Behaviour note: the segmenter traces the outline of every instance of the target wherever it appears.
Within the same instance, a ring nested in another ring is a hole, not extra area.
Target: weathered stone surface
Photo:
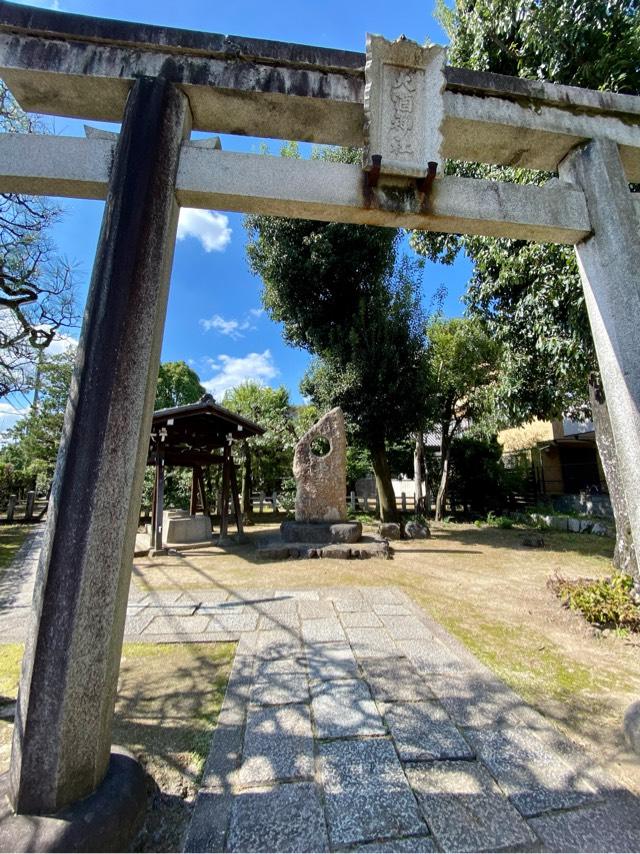
[[[308,705],[298,704],[278,707],[269,707],[265,708],[253,707],[249,709],[244,740],[243,761],[238,774],[238,781],[241,786],[261,785],[282,780],[308,779],[313,777],[314,768],[313,739]]]
[[[302,620],[302,636],[304,641],[311,644],[325,642],[346,642],[346,637],[343,628],[336,615],[330,618],[315,620]]]
[[[344,626],[350,628],[365,628],[382,627],[382,622],[376,614],[370,611],[355,611],[353,612],[344,612],[340,614],[340,618]]]
[[[319,644],[308,645],[306,649],[307,662],[309,677],[312,681],[322,681],[347,678],[352,679],[358,675],[358,665],[350,645],[345,643],[317,643]]]
[[[356,521],[335,523],[327,522],[312,522],[292,520],[285,520],[281,523],[280,530],[282,540],[287,543],[303,543],[323,545],[333,543],[357,543],[362,534],[362,524]]]
[[[546,850],[561,852],[638,852],[640,845],[640,799],[625,790],[618,790],[611,793],[605,804],[568,812],[552,813],[530,819],[529,824],[542,841]]]
[[[380,536],[390,540],[394,540],[401,539],[402,534],[400,525],[396,523],[383,523],[379,525],[378,530]]]
[[[212,540],[212,530],[210,517],[204,514],[191,516],[185,511],[168,510],[163,512],[163,540],[165,545],[197,543]]]
[[[405,526],[405,535],[410,539],[426,539],[431,537],[431,533],[429,527],[421,524],[415,521],[409,521]]]
[[[346,628],[345,630],[356,656],[361,659],[368,658],[379,658],[398,657],[399,655],[397,648],[393,640],[385,629],[373,628]]]
[[[531,850],[536,840],[526,823],[501,792],[486,770],[477,762],[438,762],[422,765],[408,765],[406,771],[409,781],[418,799],[419,805],[440,848],[445,851],[476,851]]]
[[[382,621],[386,629],[394,640],[423,640],[430,637],[430,633],[426,626],[416,616],[392,615],[381,615]]]
[[[382,735],[386,733],[382,720],[365,682],[361,680],[353,679],[349,680],[334,680],[312,684],[312,707],[318,738],[335,738],[351,736]]]
[[[405,702],[394,704],[382,704],[381,709],[401,760],[407,762],[437,760],[474,759],[474,753],[438,702],[430,702]]]
[[[294,455],[293,470],[297,486],[295,509],[295,521],[341,521],[346,519],[346,434],[343,414],[340,408],[336,407],[322,417],[317,423],[312,426],[297,444]],[[313,451],[318,440],[323,440],[328,443],[329,449],[322,457]]]
[[[247,791],[237,794],[234,800],[226,848],[230,852],[316,852],[328,850],[328,842],[322,805],[315,785],[311,783],[298,783]]]
[[[352,850],[360,852],[402,852],[430,852],[435,852],[436,850],[433,838],[428,836],[415,836],[401,839],[393,839],[382,842],[367,843],[354,846]]]
[[[326,811],[330,838],[333,847],[407,835],[428,835],[428,830],[418,813],[415,801],[391,742],[386,739],[335,741],[319,745],[321,780],[324,786]]]
[[[377,701],[406,701],[433,700],[434,696],[423,677],[407,658],[388,658],[386,659],[371,659],[362,661],[366,679]]]
[[[441,127],[444,116],[443,94],[447,83],[444,75],[445,49],[438,46],[423,47],[403,36],[392,42],[380,36],[367,34],[367,60],[365,68],[365,142],[364,167],[369,170],[373,166],[372,156],[381,155],[381,171],[386,174],[421,178],[426,175],[429,162],[442,163],[442,140]]]
[[[322,558],[329,558],[341,560],[349,560],[352,556],[352,549],[347,545],[334,544],[323,547],[319,552],[319,553]]]
[[[459,726],[496,728],[504,726],[516,726],[521,722],[517,716],[526,709],[524,704],[516,699],[503,683],[498,680],[479,673],[446,673],[430,673],[426,679],[426,683],[445,708],[452,719]]]
[[[463,660],[437,639],[428,637],[424,640],[413,639],[407,640],[398,640],[396,644],[399,654],[409,657],[422,673],[460,672],[469,669],[469,663]],[[427,631],[425,627],[425,635]]]
[[[498,731],[489,729],[466,730],[467,737],[476,750],[478,757],[488,768],[519,812],[526,816],[532,816],[548,810],[564,809],[588,803],[595,798],[594,790],[584,778],[566,763],[560,755],[548,749],[526,728],[515,727]]]
[[[251,702],[258,705],[279,705],[309,702],[309,690],[306,672],[271,673],[267,681],[256,681],[252,687]]]
[[[117,145],[62,438],[38,570],[30,630],[20,684],[18,717],[21,725],[14,728],[11,773],[12,803],[22,813],[52,813],[90,794],[103,779],[110,761],[112,720],[131,571],[168,292],[169,276],[179,212],[174,191],[182,140],[190,129],[189,100],[165,78],[141,78],[132,87]]]

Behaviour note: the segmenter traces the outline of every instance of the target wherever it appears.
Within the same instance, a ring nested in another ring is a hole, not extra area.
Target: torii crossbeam
[[[17,813],[25,815],[32,833],[36,816],[81,808],[80,800],[98,798],[119,767],[111,752],[111,728],[138,511],[159,360],[179,205],[575,244],[619,459],[634,538],[640,544],[640,334],[640,208],[627,183],[640,180],[640,98],[444,67],[439,50],[371,37],[366,54],[74,16],[1,2],[0,7],[0,73],[23,108],[49,114],[121,122],[120,135],[91,133],[87,139],[8,134],[0,137],[0,192],[106,199],[105,208],[37,578],[31,628],[23,666],[12,756],[10,797]],[[191,129],[364,147],[364,167],[224,152],[214,143],[190,141]],[[559,178],[537,187],[437,176],[445,157],[558,172]],[[121,846],[128,827],[119,802],[119,825]]]

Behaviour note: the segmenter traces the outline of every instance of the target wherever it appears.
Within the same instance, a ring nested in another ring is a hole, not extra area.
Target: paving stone
[[[155,616],[151,622],[142,634],[165,634],[169,635],[188,634],[197,634],[204,633],[210,621],[209,617],[196,615],[183,617],[179,616]]]
[[[504,684],[481,673],[448,673],[429,674],[426,678],[426,683],[445,708],[455,723],[462,726],[498,728],[504,726],[518,726],[521,722],[517,715],[525,710],[524,703],[514,701],[514,696]]]
[[[361,611],[341,612],[340,616],[343,626],[351,628],[364,628],[381,627],[383,624],[373,611],[367,610]]]
[[[302,600],[297,603],[297,608],[300,618],[304,620],[309,620],[328,619],[336,617],[336,612],[331,601],[318,601]]]
[[[640,850],[640,800],[629,792],[622,791],[614,794],[602,805],[565,812],[548,814],[530,819],[529,823],[549,851],[588,852],[596,851],[633,852]]]
[[[416,852],[416,854],[421,854],[421,852],[436,852],[433,838],[428,836],[419,836],[399,839],[393,839],[382,842],[377,842],[361,844],[355,846],[350,850],[361,852]]]
[[[233,800],[228,792],[200,790],[197,796],[191,821],[183,848],[184,852],[204,852],[223,851],[225,835]]]
[[[313,778],[314,768],[313,739],[308,705],[299,704],[287,706],[262,708],[250,707],[248,714],[244,741],[243,760],[238,776],[239,785],[246,786],[265,784],[285,780]]]
[[[268,681],[256,681],[252,687],[250,702],[257,705],[282,705],[294,703],[308,703],[310,699],[308,682],[306,673],[284,673],[276,675],[272,675]]]
[[[348,644],[332,643],[334,644],[319,644],[307,645],[306,654],[309,677],[311,681],[323,681],[331,679],[352,678],[359,676],[358,665],[351,648]]]
[[[307,670],[305,658],[299,658],[267,659],[258,659],[255,663],[255,667],[254,678],[256,682],[263,682],[279,678],[283,675],[299,675],[306,676]]]
[[[386,730],[365,681],[360,680],[331,680],[312,685],[312,710],[318,738],[329,738],[386,734]]]
[[[302,620],[302,636],[305,643],[311,644],[327,642],[345,642],[347,639],[342,626],[336,616],[330,619]]]
[[[409,703],[404,702],[397,704],[381,704],[382,711],[400,758],[404,762],[438,760],[473,759],[475,754],[441,706],[435,702],[423,702]]]
[[[501,792],[487,771],[478,762],[439,762],[422,765],[406,765],[406,773],[437,844],[443,851],[476,851],[531,850],[536,840],[526,823]]]
[[[262,615],[259,617],[258,630],[272,630],[285,629],[298,634],[300,633],[300,622],[297,614],[294,610],[276,615]]]
[[[381,617],[386,629],[394,640],[404,640],[411,639],[422,640],[431,635],[424,623],[414,616],[390,615],[383,615]]]
[[[318,591],[309,589],[304,590],[279,590],[275,591],[275,597],[283,599],[292,599],[295,601],[318,601],[320,598]]]
[[[464,672],[470,669],[469,661],[462,659],[434,637],[427,640],[398,640],[396,644],[399,654],[409,657],[420,671],[424,673]]]
[[[386,659],[365,659],[361,661],[367,681],[376,700],[381,701],[408,701],[431,700],[435,699],[423,675],[419,673],[409,659],[403,658],[390,658]]]
[[[256,634],[254,651],[257,656],[263,658],[294,658],[302,655],[302,646],[299,637],[291,630],[281,628],[276,630],[268,630],[257,632]]]
[[[189,590],[183,593],[178,600],[179,603],[186,602],[190,602],[196,604],[210,606],[223,603],[229,598],[229,593],[224,590],[218,590],[207,588]]]
[[[467,729],[466,735],[475,748],[478,756],[488,768],[519,811],[528,817],[553,809],[564,809],[587,803],[596,797],[593,788],[556,753],[547,748],[525,727],[499,730],[481,729]]]
[[[154,618],[155,614],[155,609],[142,608],[137,610],[137,612],[130,615],[128,610],[125,623],[125,634],[141,634],[149,625]]]
[[[210,616],[229,618],[236,618],[245,614],[254,614],[253,610],[248,606],[233,603],[229,604],[222,602],[216,602],[212,603],[199,603],[198,612]]]
[[[392,588],[386,587],[361,587],[362,594],[374,607],[378,605],[406,605],[406,600],[400,592]]]
[[[413,616],[413,612],[410,606],[404,603],[391,603],[385,601],[378,603],[373,601],[372,606],[375,613],[381,616]]]
[[[234,799],[226,848],[229,852],[319,852],[328,850],[328,842],[322,805],[315,785],[311,783],[298,783],[241,792]]]
[[[230,631],[234,632],[253,631],[257,628],[258,622],[258,615],[254,613],[248,612],[248,613],[221,615],[210,616],[210,621],[208,625],[208,631]],[[203,613],[201,609],[196,614]]]
[[[353,613],[363,611],[371,611],[371,606],[360,591],[340,591],[332,597],[332,601],[337,612],[342,613]]]
[[[427,835],[428,831],[417,810],[416,803],[392,745],[387,738],[327,742],[319,745],[320,774],[325,794],[325,806],[331,842],[333,847],[411,835]]]
[[[155,590],[146,594],[139,601],[140,604],[151,605],[171,605],[176,603],[183,595],[184,591],[180,589],[170,589],[168,590]]]
[[[285,615],[297,615],[297,604],[296,600],[289,598],[281,598],[283,599],[274,598],[273,600],[265,601],[249,606],[247,606],[258,612],[261,616],[269,616],[275,618]]]
[[[357,658],[379,658],[398,657],[399,653],[394,642],[384,628],[345,628],[347,636]]]

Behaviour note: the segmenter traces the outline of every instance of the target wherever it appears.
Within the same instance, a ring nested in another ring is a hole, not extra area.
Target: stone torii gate
[[[0,192],[105,199],[105,208],[50,505],[21,680],[8,793],[23,832],[32,848],[66,844],[43,816],[65,815],[97,844],[119,846],[140,791],[132,765],[111,752],[111,728],[138,511],[153,404],[179,207],[185,206],[573,244],[576,250],[618,453],[634,539],[640,543],[640,273],[639,206],[627,183],[640,180],[640,99],[445,67],[443,49],[370,36],[365,54],[88,18],[0,2],[0,73],[24,110],[122,123],[119,135],[90,132],[87,139],[11,134],[0,135]],[[190,129],[362,147],[364,167],[224,152],[217,141],[190,142]],[[442,176],[444,158],[548,170],[560,176],[541,187]],[[130,782],[128,807],[119,785]],[[106,825],[113,815],[121,836]]]

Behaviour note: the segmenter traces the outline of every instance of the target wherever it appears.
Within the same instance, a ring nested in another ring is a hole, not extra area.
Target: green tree
[[[515,240],[416,234],[410,240],[418,253],[449,264],[462,247],[475,264],[467,296],[470,311],[483,317],[492,336],[502,344],[503,352],[497,399],[501,418],[515,424],[537,417],[550,418],[579,409],[590,398],[596,429],[596,435],[616,517],[616,565],[634,570],[634,559],[626,504],[616,471],[617,464],[609,420],[598,374],[591,334],[573,249],[565,247],[532,244]],[[635,94],[640,93],[640,8],[636,0],[547,0],[543,3],[518,0],[455,0],[453,8],[440,3],[439,16],[450,38],[449,64],[521,77],[542,78],[558,83]],[[474,164],[447,163],[447,173],[526,183],[544,183],[550,176],[544,173]]]
[[[443,518],[448,488],[452,442],[465,424],[481,417],[487,409],[491,389],[496,379],[500,349],[494,340],[487,334],[479,320],[466,318],[441,319],[436,317],[427,327],[428,351],[429,395],[433,422],[441,432],[440,480],[436,498],[435,519],[439,521]]]
[[[155,410],[180,406],[196,402],[206,393],[196,372],[183,361],[165,362],[160,365],[156,391]]]
[[[264,281],[263,303],[273,319],[283,323],[284,338],[290,343],[308,350],[318,358],[301,386],[318,407],[342,406],[352,434],[370,450],[380,499],[382,519],[395,518],[395,501],[386,451],[387,443],[401,439],[420,424],[425,403],[423,319],[418,292],[417,268],[400,257],[397,231],[366,226],[255,216],[246,218],[249,266]],[[357,162],[360,152],[333,149],[321,155],[325,158]]]
[[[256,489],[268,493],[281,489],[283,481],[291,477],[293,451],[298,435],[295,425],[295,412],[290,403],[288,391],[284,386],[274,389],[252,381],[248,381],[226,392],[222,403],[226,408],[253,421],[266,430],[262,436],[252,437],[243,441],[238,451],[243,468],[242,481],[242,509],[246,520],[250,522],[251,506],[251,492]]]
[[[60,331],[76,324],[75,289],[71,265],[58,256],[50,235],[50,229],[60,217],[62,211],[47,200],[3,193],[0,197],[0,398],[17,391],[24,392],[33,388],[36,364]],[[4,84],[0,80],[0,132],[11,133],[45,132],[46,128],[37,124],[21,110]]]
[[[39,392],[37,404],[6,433],[7,444],[0,452],[0,461],[13,465],[15,477],[28,482],[32,488],[45,489],[50,483],[55,466],[75,359],[75,348],[69,347],[62,355],[44,357],[40,360],[39,375]]]

